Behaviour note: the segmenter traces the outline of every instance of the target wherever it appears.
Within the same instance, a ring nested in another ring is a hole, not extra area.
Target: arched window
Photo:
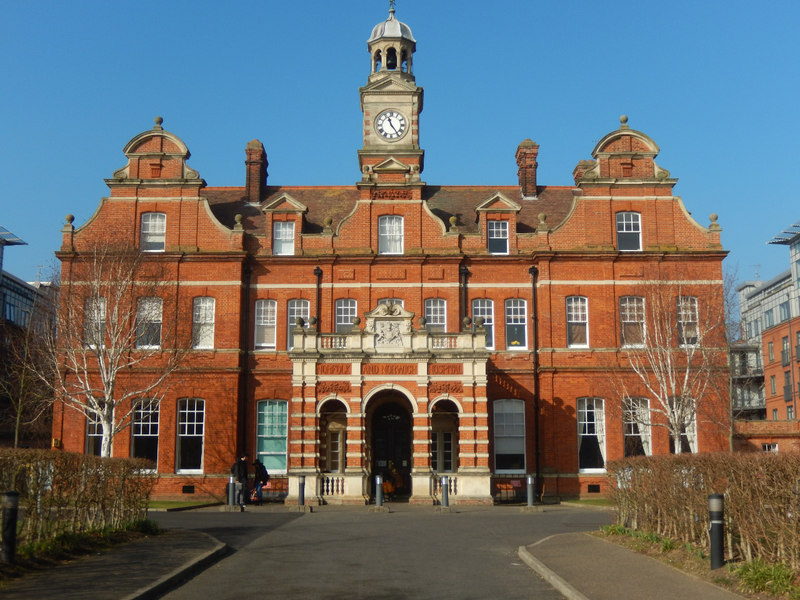
[[[395,48],[389,48],[387,51],[386,64],[386,68],[393,71],[397,69],[398,63],[397,52]]]

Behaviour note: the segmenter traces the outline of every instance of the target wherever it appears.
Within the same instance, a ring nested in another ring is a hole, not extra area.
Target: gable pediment
[[[476,208],[476,212],[519,212],[521,209],[521,205],[510,199],[500,192],[496,192],[488,198],[480,203]]]
[[[411,167],[408,165],[392,157],[387,159],[376,165],[372,168],[373,172],[381,173],[382,172],[388,173],[395,172],[395,173],[400,172],[404,173],[409,171]]]
[[[287,193],[283,193],[266,203],[262,208],[262,212],[281,213],[306,213],[308,209],[307,206],[295,199]]]
[[[402,91],[400,92],[416,91],[417,87],[415,83],[398,79],[389,75],[385,78],[371,83],[365,88],[372,92],[378,91],[381,92],[391,92]]]

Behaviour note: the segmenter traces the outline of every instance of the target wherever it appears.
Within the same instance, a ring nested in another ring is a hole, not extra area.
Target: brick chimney
[[[247,144],[246,151],[246,198],[248,202],[259,203],[263,197],[267,183],[267,171],[268,163],[266,154],[262,143],[256,139]]]
[[[518,175],[521,191],[524,198],[537,198],[537,160],[539,145],[530,139],[525,139],[518,147],[516,153],[516,160],[518,167]]]

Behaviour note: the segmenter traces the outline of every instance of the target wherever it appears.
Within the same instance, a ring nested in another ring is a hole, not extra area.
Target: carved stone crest
[[[399,304],[381,304],[375,309],[365,315],[366,319],[365,332],[375,334],[375,348],[402,348],[405,344],[404,337],[412,332],[411,321],[414,315],[406,310]]]

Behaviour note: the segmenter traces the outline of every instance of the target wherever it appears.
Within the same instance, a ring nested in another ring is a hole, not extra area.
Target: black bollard
[[[305,486],[305,476],[301,475],[298,479],[298,506],[304,506]]]
[[[442,476],[441,478],[442,498],[441,503],[442,507],[449,507],[449,503],[448,476]]]
[[[13,564],[15,561],[16,539],[16,535],[18,516],[19,493],[12,491],[8,491],[3,495],[2,508],[2,550],[0,553],[0,561],[7,564]]]
[[[723,519],[724,511],[724,496],[720,494],[709,494],[708,501],[710,528],[710,561],[712,570],[720,568],[724,565],[724,523]]]
[[[534,475],[527,475],[527,506],[533,506],[534,502]]]
[[[376,493],[375,494],[375,504],[379,507],[383,505],[383,499],[382,476],[379,474],[375,476]]]

